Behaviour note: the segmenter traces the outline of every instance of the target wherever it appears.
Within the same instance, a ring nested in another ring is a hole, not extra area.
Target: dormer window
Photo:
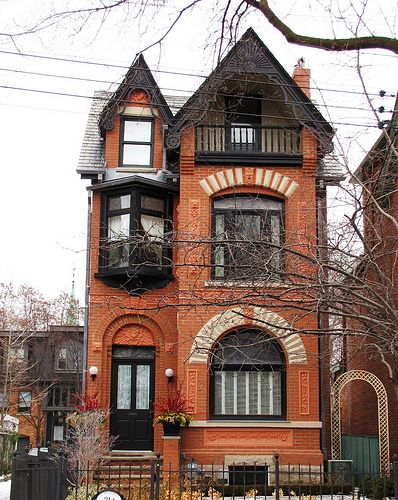
[[[120,166],[125,167],[152,167],[153,135],[153,119],[135,118],[121,118],[120,143]]]

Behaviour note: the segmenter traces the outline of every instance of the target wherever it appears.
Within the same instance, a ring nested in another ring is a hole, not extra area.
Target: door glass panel
[[[136,380],[136,409],[149,409],[149,403],[150,381],[150,365],[137,365]]]
[[[133,348],[126,346],[127,347],[121,346],[113,346],[112,353],[113,357],[121,358],[140,359],[154,359],[155,355],[154,349],[150,348],[139,348],[133,347]]]
[[[131,365],[119,365],[118,368],[117,398],[117,410],[129,410],[131,407]]]

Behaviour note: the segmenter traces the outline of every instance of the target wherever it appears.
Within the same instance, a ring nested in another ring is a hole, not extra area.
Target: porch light
[[[89,372],[93,381],[94,381],[98,373],[98,367],[94,366],[92,366],[89,368]]]
[[[174,376],[174,372],[172,368],[167,368],[165,371],[165,375],[167,378],[169,383],[171,382]]]

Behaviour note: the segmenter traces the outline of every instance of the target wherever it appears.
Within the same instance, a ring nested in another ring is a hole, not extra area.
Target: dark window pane
[[[140,359],[154,359],[155,353],[153,349],[149,348],[133,348],[121,346],[114,346],[112,351],[113,357],[121,358]]]
[[[144,195],[142,195],[141,198],[141,208],[155,211],[162,212],[163,214],[164,208],[164,200]]]
[[[130,195],[123,195],[121,196],[110,197],[109,200],[109,209],[110,211],[117,210],[126,209],[130,208]]]

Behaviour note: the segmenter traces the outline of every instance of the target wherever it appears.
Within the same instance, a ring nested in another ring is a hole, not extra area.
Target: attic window
[[[151,167],[152,163],[153,137],[153,120],[140,118],[122,118],[120,136],[120,164],[124,167]]]

